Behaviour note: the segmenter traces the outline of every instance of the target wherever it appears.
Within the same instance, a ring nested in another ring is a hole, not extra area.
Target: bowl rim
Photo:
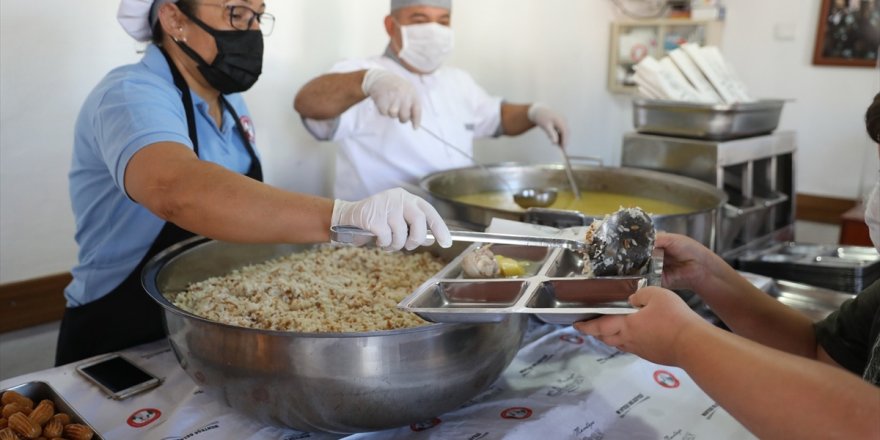
[[[175,305],[163,294],[159,291],[156,281],[159,274],[169,260],[191,249],[213,242],[221,241],[198,235],[177,243],[160,252],[148,261],[141,273],[141,284],[146,293],[164,309],[165,313],[166,333],[170,333],[167,320],[167,313],[171,313],[209,325],[214,325],[236,330],[276,336],[294,336],[314,338],[353,338],[376,337],[423,332],[436,331],[446,328],[461,328],[476,323],[438,323],[425,320],[427,324],[422,326],[388,330],[381,330],[366,332],[301,332],[254,328],[224,323],[199,316],[182,309]]]

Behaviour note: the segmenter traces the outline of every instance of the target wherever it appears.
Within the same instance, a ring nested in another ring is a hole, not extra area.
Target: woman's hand
[[[426,201],[400,188],[393,188],[379,193],[357,202],[335,201],[331,222],[331,226],[338,225],[355,226],[369,231],[376,235],[376,245],[389,250],[398,250],[404,247],[410,251],[425,243],[427,229],[431,230],[438,244],[443,247],[451,247],[452,241],[448,228],[436,210]]]
[[[668,233],[657,233],[654,246],[664,250],[662,282],[663,286],[670,289],[687,289],[698,291],[698,287],[706,282],[707,278],[719,271],[719,264],[727,267],[726,263],[700,243],[687,236]]]
[[[628,315],[609,315],[587,321],[575,323],[573,326],[582,333],[593,336],[606,344],[637,355],[652,362],[660,364],[678,366],[677,351],[682,348],[678,343],[683,333],[689,331],[708,331],[713,327],[691,310],[674,292],[658,287],[645,287],[629,297],[629,303],[641,310]]]

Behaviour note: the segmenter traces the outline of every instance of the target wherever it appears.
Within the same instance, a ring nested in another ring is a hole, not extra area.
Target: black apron
[[[56,352],[55,366],[62,365],[96,355],[120,350],[166,337],[162,308],[144,291],[141,282],[141,273],[146,263],[154,256],[170,246],[195,235],[167,221],[143,258],[125,280],[109,293],[95,301],[76,307],[66,309],[61,324]],[[198,156],[198,143],[193,102],[189,88],[169,56],[162,50],[169,65],[175,84],[182,94],[182,101],[186,113],[189,135]],[[232,115],[252,162],[246,175],[260,182],[263,178],[261,166],[239,117],[227,100],[221,95],[222,104]]]

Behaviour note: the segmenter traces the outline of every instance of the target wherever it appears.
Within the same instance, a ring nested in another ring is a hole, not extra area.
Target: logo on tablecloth
[[[579,345],[584,343],[584,339],[581,337],[577,335],[568,334],[564,334],[560,336],[560,340],[567,342],[572,344]]]
[[[701,414],[705,419],[709,420],[713,417],[717,410],[719,406],[717,403],[713,403],[711,406],[701,413]]]
[[[616,410],[616,414],[621,418],[625,417],[635,406],[648,400],[650,397],[643,394],[639,393],[628,401],[626,403]]]
[[[433,428],[441,423],[441,420],[438,418],[434,418],[429,420],[428,420],[411,424],[410,426],[411,430],[417,432],[422,431]]]
[[[667,371],[663,370],[656,370],[653,375],[655,381],[660,385],[666,388],[676,388],[680,386],[679,380],[671,373]]]
[[[161,414],[160,410],[153,408],[145,408],[137,411],[130,416],[127,420],[128,425],[135,428],[140,428],[146,426],[160,418]]]
[[[556,380],[557,385],[551,385],[547,393],[547,396],[554,397],[569,393],[573,393],[579,389],[585,378],[580,374],[572,373],[565,377],[561,377]]]
[[[518,372],[524,377],[530,374],[532,370],[536,368],[539,365],[548,361],[553,358],[554,354],[544,354],[537,360],[527,367]]]
[[[500,413],[500,416],[505,419],[515,419],[519,420],[528,418],[534,413],[530,408],[522,407],[512,407],[504,410]]]
[[[162,440],[188,440],[194,437],[208,432],[217,429],[221,427],[218,421],[212,421],[207,424],[197,428],[194,430],[186,434],[181,436],[163,437]]]

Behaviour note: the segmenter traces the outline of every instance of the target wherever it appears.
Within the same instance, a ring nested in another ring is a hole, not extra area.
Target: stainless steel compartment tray
[[[747,253],[738,258],[738,265],[740,269],[773,277],[810,284],[831,289],[855,293],[865,288],[880,277],[880,255],[872,247],[824,245],[789,242],[775,244],[766,248]]]
[[[748,103],[724,104],[706,104],[661,100],[636,99],[633,104],[633,123],[637,132],[711,140],[727,140],[769,133],[777,128],[785,100],[764,100]]]
[[[7,391],[14,391],[31,399],[36,404],[43,400],[51,400],[54,404],[55,412],[63,412],[69,415],[71,419],[71,423],[78,423],[89,427],[94,433],[92,440],[102,440],[102,438],[95,429],[70,406],[48,383],[40,381],[31,381],[5,389],[0,389],[0,394]]]
[[[496,254],[528,262],[525,276],[514,278],[468,279],[462,277],[461,261],[466,254],[480,248],[482,244],[474,243],[436,275],[424,283],[414,292],[398,304],[398,308],[418,314],[422,318],[432,322],[465,323],[499,322],[512,313],[532,314],[546,322],[556,324],[569,324],[607,314],[622,314],[636,311],[627,302],[628,297],[638,289],[647,285],[659,285],[662,268],[662,251],[656,250],[645,274],[634,276],[588,278],[582,274],[584,261],[577,253],[567,249],[554,249],[507,245],[492,245],[492,251]]]

